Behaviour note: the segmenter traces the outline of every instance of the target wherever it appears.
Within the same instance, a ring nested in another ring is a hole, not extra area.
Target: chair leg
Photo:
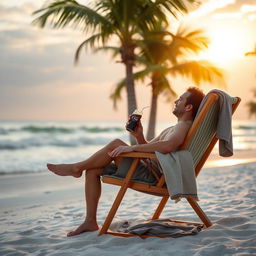
[[[193,199],[189,198],[187,198],[187,200],[198,216],[202,221],[205,225],[207,227],[213,226],[212,225],[212,224],[210,220],[204,212],[200,207],[197,202]]]
[[[106,233],[113,219],[120,204],[122,200],[127,189],[127,186],[122,186],[120,189],[118,194],[113,204],[105,221],[98,235],[100,236],[101,235]]]
[[[162,197],[162,198],[152,218],[152,220],[158,219],[162,212],[169,198],[169,196],[166,196]]]
[[[106,233],[113,219],[122,200],[129,185],[129,183],[132,177],[139,162],[139,159],[135,159],[132,164],[128,172],[126,177],[123,182],[123,184],[120,189],[112,206],[104,223],[98,235],[102,235]]]

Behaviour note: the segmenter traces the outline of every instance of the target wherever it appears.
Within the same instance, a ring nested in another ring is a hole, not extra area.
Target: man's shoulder
[[[190,128],[192,124],[192,121],[179,121],[174,127],[173,125],[173,129],[177,131],[177,130],[179,131],[183,130],[181,131],[188,131]]]
[[[191,126],[192,125],[192,121],[180,121],[176,123],[176,124],[169,127],[164,130],[163,132],[167,133],[172,132],[182,131],[187,132]]]

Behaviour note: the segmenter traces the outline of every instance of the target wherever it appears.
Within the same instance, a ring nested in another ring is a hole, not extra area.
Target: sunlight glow
[[[255,12],[256,10],[256,5],[244,5],[241,7],[241,11],[242,13]]]
[[[255,162],[256,160],[256,158],[247,158],[245,159],[233,159],[217,160],[211,160],[206,162],[205,167],[209,168],[212,167],[219,167],[230,166],[240,164],[252,162]]]
[[[220,29],[212,31],[209,31],[209,35],[211,42],[208,49],[205,51],[199,54],[199,58],[202,59],[207,59],[207,60],[222,64],[232,61],[232,60],[241,58],[244,56],[245,48],[246,50],[247,41],[245,36],[243,36],[243,31],[238,30],[240,29],[229,27],[231,28],[220,30]]]
[[[212,0],[203,4],[198,10],[194,11],[189,14],[190,17],[198,17],[206,15],[216,10],[217,9],[222,8],[230,4],[236,3],[235,2],[235,0]]]

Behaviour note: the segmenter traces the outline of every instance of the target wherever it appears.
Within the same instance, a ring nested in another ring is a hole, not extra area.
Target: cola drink
[[[130,115],[128,122],[126,124],[126,130],[130,132],[134,132],[138,123],[140,120],[142,116],[142,112],[137,110],[136,110],[131,114],[133,115]]]

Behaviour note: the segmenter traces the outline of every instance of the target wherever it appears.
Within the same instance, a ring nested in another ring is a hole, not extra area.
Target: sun
[[[230,27],[225,29],[218,27],[218,29],[210,30],[208,32],[210,40],[211,41],[207,50],[204,51],[199,54],[199,59],[206,59],[213,62],[221,64],[227,64],[231,62],[236,59],[240,59],[243,58],[248,44],[246,36],[244,32],[237,28]]]

